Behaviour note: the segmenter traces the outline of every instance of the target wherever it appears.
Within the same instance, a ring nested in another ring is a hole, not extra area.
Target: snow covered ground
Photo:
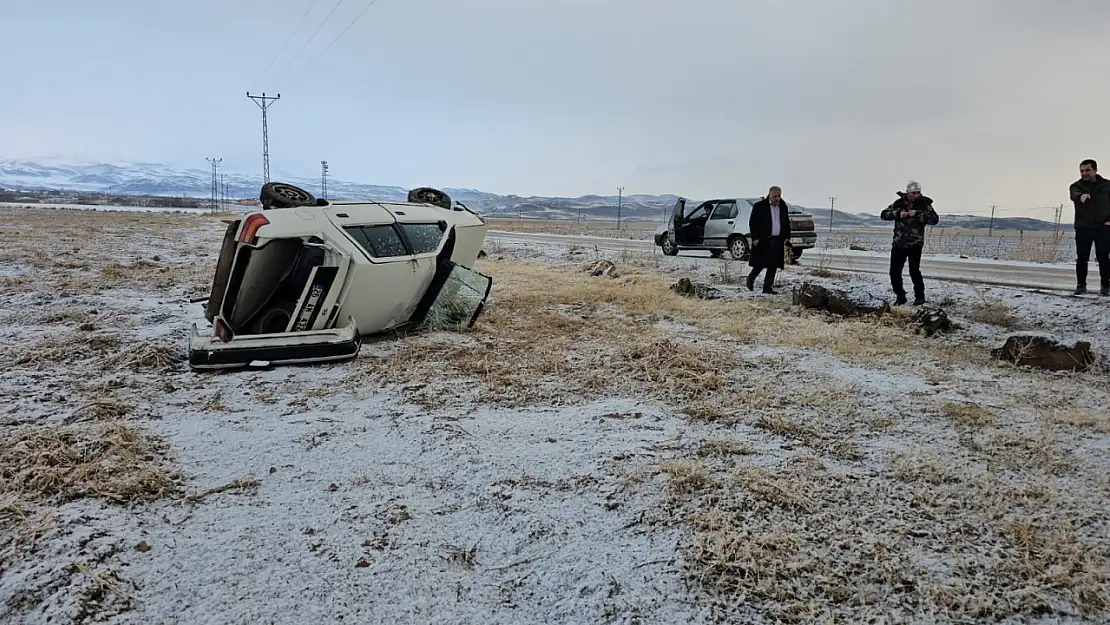
[[[583,272],[599,255],[574,245],[497,244],[481,266],[496,279],[490,305],[472,333],[429,332],[367,343],[356,361],[335,365],[206,375],[191,373],[183,362],[189,325],[203,316],[195,298],[205,297],[223,225],[201,215],[0,210],[0,623],[295,623],[318,622],[584,623],[813,622],[827,616],[839,621],[964,622],[985,618],[1017,622],[1090,622],[1110,618],[1110,523],[1110,380],[1104,368],[1077,374],[1024,370],[992,361],[986,353],[1016,327],[1083,338],[1103,354],[1110,348],[1110,300],[932,282],[929,293],[962,327],[931,339],[913,333],[903,313],[879,321],[830,319],[789,305],[789,288],[803,279],[888,296],[883,277],[790,268],[781,274],[778,297],[741,288],[744,263],[630,251],[609,254],[619,276],[595,279]],[[682,298],[666,288],[681,276],[712,284],[725,296],[716,302]]]

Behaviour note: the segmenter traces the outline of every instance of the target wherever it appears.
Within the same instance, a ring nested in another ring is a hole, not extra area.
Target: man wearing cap
[[[881,219],[894,222],[893,242],[890,260],[890,274],[891,284],[897,298],[894,305],[904,305],[907,301],[906,294],[903,284],[902,273],[908,259],[910,276],[914,289],[914,305],[919,306],[925,303],[925,292],[923,279],[920,269],[920,261],[924,245],[925,227],[935,225],[939,222],[939,218],[933,207],[933,200],[921,194],[921,184],[912,180],[907,184],[905,192],[897,192],[899,198],[881,212]]]

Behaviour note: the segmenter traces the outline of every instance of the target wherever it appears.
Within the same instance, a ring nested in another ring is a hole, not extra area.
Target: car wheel
[[[271,304],[261,313],[257,316],[251,326],[254,334],[272,334],[285,332],[293,315],[295,304],[291,302],[282,302],[275,304]]]
[[[262,186],[259,197],[263,210],[290,208],[315,205],[317,201],[313,194],[308,191],[287,183],[277,182],[268,182]]]
[[[428,187],[421,187],[410,190],[407,195],[407,201],[411,203],[424,203],[434,205],[448,210],[452,209],[451,198],[444,192],[434,188]]]
[[[731,257],[735,260],[747,260],[750,256],[750,246],[745,236],[737,235],[729,240],[729,250]]]
[[[721,258],[723,255],[723,250],[715,249],[711,249],[710,252],[712,258]]]
[[[664,254],[670,256],[676,256],[679,250],[669,233],[664,235],[661,243],[661,247]]]

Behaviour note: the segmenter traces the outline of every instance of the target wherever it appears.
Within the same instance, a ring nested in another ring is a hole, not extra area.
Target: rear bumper
[[[789,241],[790,246],[797,248],[804,248],[806,249],[815,247],[817,238],[816,232],[811,234],[792,235]]]
[[[270,365],[304,364],[346,360],[356,357],[361,346],[361,338],[352,319],[348,317],[348,323],[342,327],[332,329],[274,334],[238,336],[226,343],[214,336],[202,336],[194,325],[189,347],[189,366],[195,370],[209,370],[247,367],[256,361]]]

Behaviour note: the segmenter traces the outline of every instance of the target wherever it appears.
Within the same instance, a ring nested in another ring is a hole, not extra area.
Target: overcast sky
[[[674,193],[697,197],[756,194],[777,183],[788,201],[819,207],[836,195],[838,209],[875,212],[890,202],[910,177],[919,180],[942,212],[986,212],[995,203],[1009,216],[1064,202],[1082,157],[1100,158],[1110,172],[1110,0],[379,0],[325,52],[370,0],[343,0],[325,23],[337,0],[318,0],[285,49],[281,48],[313,0],[1,0],[5,53],[0,56],[0,158],[62,156],[85,160],[143,160],[203,168],[207,156],[223,157],[225,170],[261,172],[260,112],[245,92],[282,93],[270,110],[271,170],[313,176],[327,158],[334,178],[383,184],[470,187],[501,193],[560,195],[630,193]]]

